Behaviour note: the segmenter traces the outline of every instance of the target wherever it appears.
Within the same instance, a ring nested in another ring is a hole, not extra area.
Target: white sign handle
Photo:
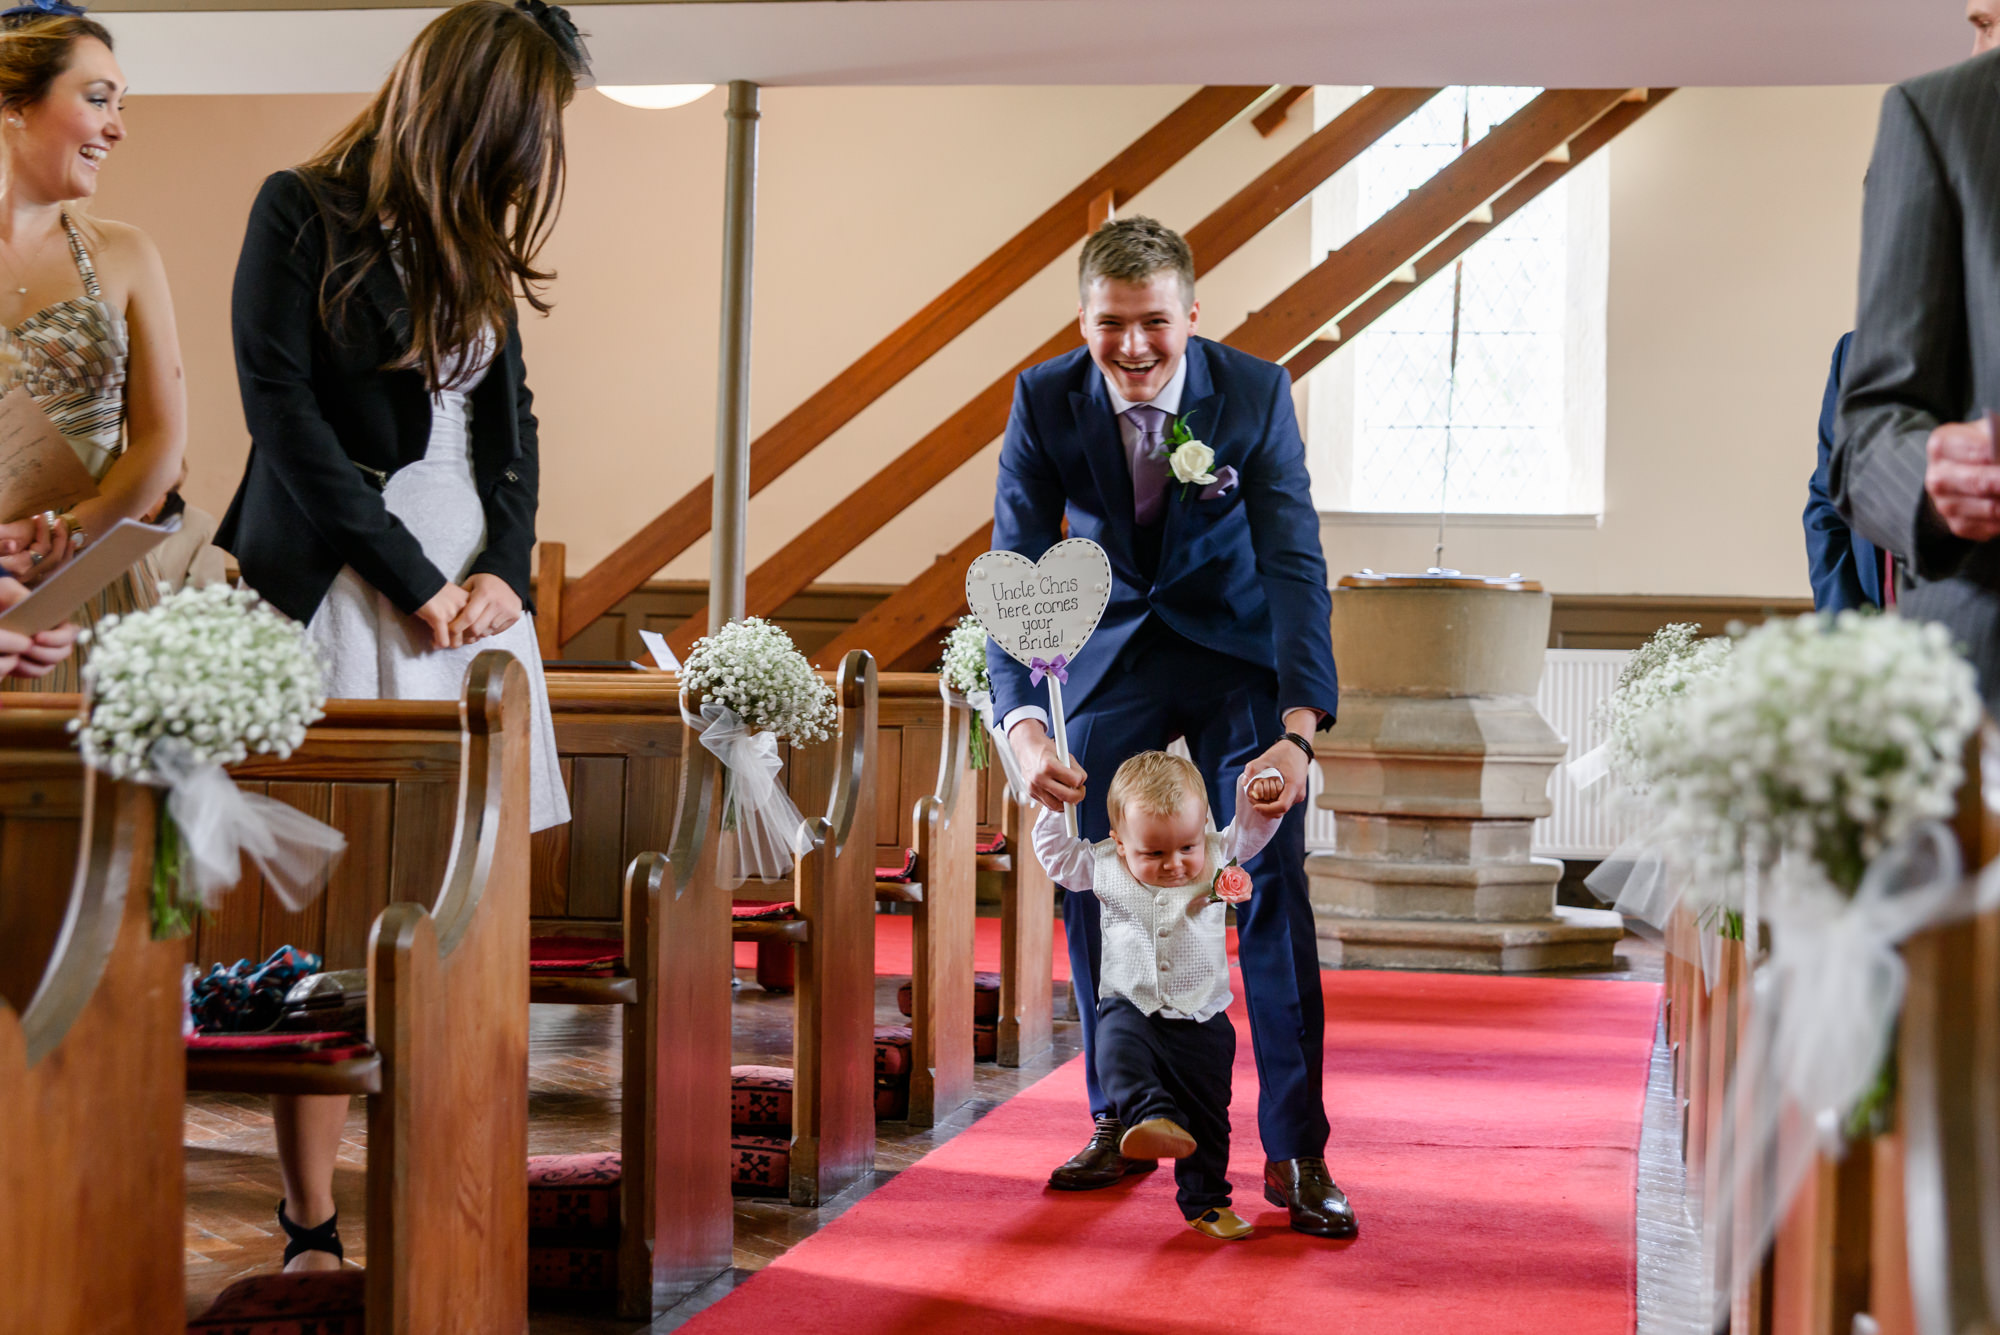
[[[1061,684],[1054,672],[1050,672],[1044,677],[1048,688],[1052,735],[1056,748],[1058,760],[1066,766],[1071,763],[1066,730],[1066,723]],[[1080,835],[1075,804],[1065,804],[1063,816],[1065,832],[1072,837]]]

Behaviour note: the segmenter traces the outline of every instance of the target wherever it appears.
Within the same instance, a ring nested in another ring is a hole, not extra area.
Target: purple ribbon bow
[[[1040,686],[1046,676],[1053,676],[1057,682],[1067,685],[1069,679],[1067,671],[1068,660],[1066,655],[1058,654],[1053,661],[1046,661],[1038,657],[1031,658],[1031,685]]]

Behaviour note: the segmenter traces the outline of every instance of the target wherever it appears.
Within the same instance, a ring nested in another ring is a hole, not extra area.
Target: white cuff
[[[1010,734],[1013,727],[1018,723],[1031,719],[1042,724],[1045,730],[1049,730],[1049,716],[1045,710],[1036,706],[1021,706],[1010,712],[1002,722],[1001,731],[1003,735]]]

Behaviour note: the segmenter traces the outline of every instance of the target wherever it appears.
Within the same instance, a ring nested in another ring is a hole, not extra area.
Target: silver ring
[[[39,565],[44,559],[46,554],[40,551],[35,551],[31,550],[29,554],[29,560],[31,568]]]

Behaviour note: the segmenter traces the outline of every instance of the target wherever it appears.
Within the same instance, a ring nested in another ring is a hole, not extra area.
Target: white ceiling
[[[1239,83],[1420,85],[1466,83],[1556,86],[1656,86],[1889,83],[1960,59],[1970,45],[1961,0],[899,0],[794,0],[775,3],[581,4],[573,13],[590,40],[600,80],[609,83],[721,82],[741,77],[768,84],[1168,84]],[[376,87],[395,54],[437,9],[105,12],[135,91],[146,93],[363,91]]]

